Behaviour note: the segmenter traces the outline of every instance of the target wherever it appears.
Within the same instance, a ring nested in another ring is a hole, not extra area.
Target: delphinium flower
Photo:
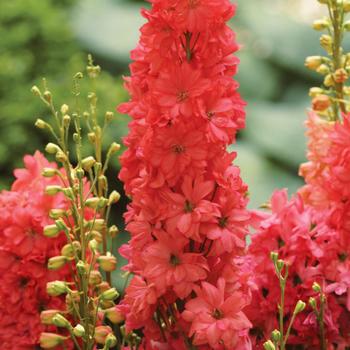
[[[66,268],[59,271],[47,271],[47,261],[52,257],[58,255],[66,240],[63,234],[55,238],[51,239],[43,235],[43,230],[45,226],[53,222],[48,213],[54,208],[63,210],[68,207],[65,198],[60,194],[56,196],[49,196],[44,193],[46,187],[60,184],[59,177],[44,178],[41,173],[45,167],[55,168],[55,164],[50,164],[41,153],[37,152],[32,156],[27,155],[24,159],[25,169],[15,169],[16,179],[10,191],[3,191],[0,195],[1,210],[0,233],[0,336],[2,349],[11,350],[36,349],[39,342],[39,335],[48,328],[41,323],[40,313],[45,309],[64,309],[64,300],[47,296],[46,287],[47,282],[59,279],[70,280],[70,273]]]
[[[128,260],[127,270],[134,274],[119,309],[126,316],[126,332],[140,328],[145,336],[144,342],[145,348],[178,349],[250,349],[248,331],[251,325],[241,309],[250,301],[247,272],[241,272],[239,259],[245,249],[245,239],[250,215],[246,208],[248,187],[241,181],[239,169],[232,164],[236,154],[227,152],[227,146],[235,141],[236,131],[244,127],[245,120],[244,103],[237,92],[238,84],[231,78],[237,71],[238,59],[233,55],[238,48],[233,31],[226,24],[236,9],[228,0],[152,0],[152,9],[141,12],[148,22],[142,27],[139,45],[132,52],[131,76],[124,80],[131,97],[130,101],[120,106],[118,110],[131,116],[130,131],[124,141],[127,149],[121,158],[122,167],[120,177],[124,181],[126,191],[132,200],[125,216],[131,240],[119,250]]]
[[[306,183],[289,202],[285,192],[276,192],[271,200],[272,213],[261,224],[257,234],[253,236],[248,260],[252,262],[257,290],[253,292],[253,300],[262,305],[260,314],[254,314],[252,305],[247,312],[255,326],[253,330],[257,350],[265,338],[270,338],[270,332],[278,328],[277,303],[281,304],[279,297],[279,286],[272,278],[273,265],[268,263],[268,253],[274,251],[289,265],[289,275],[286,290],[284,309],[285,321],[289,322],[296,300],[309,301],[309,305],[295,320],[289,342],[304,349],[346,349],[350,344],[348,328],[350,320],[349,269],[349,184],[349,140],[350,132],[349,115],[349,89],[346,85],[349,71],[349,54],[345,54],[341,44],[344,34],[350,27],[344,18],[350,10],[350,1],[325,1],[318,1],[327,6],[331,17],[314,22],[314,29],[328,32],[321,36],[321,45],[330,57],[312,56],[307,58],[305,66],[325,76],[322,87],[311,88],[312,106],[307,122],[308,150],[308,162],[301,165],[299,174],[304,177]]]

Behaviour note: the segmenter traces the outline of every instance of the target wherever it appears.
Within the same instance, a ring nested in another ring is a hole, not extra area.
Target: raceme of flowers
[[[60,180],[56,177],[49,179],[42,177],[41,173],[44,167],[56,167],[47,161],[41,153],[37,152],[32,156],[28,155],[24,157],[25,168],[15,170],[16,179],[12,186],[11,191],[4,191],[0,193],[1,212],[0,230],[0,339],[3,349],[23,350],[36,349],[41,331],[53,329],[44,326],[41,322],[40,313],[46,309],[64,309],[65,302],[61,299],[49,297],[46,291],[46,283],[57,279],[69,280],[70,272],[65,269],[57,271],[47,271],[47,263],[49,258],[58,255],[66,240],[63,233],[54,239],[45,237],[43,233],[43,227],[52,222],[49,216],[50,210],[54,208],[63,209],[68,205],[62,195],[50,196],[44,194],[45,188],[49,185],[57,185]]]
[[[226,24],[233,15],[236,8],[226,0],[199,1],[177,0],[153,0],[151,10],[142,10],[147,22],[141,29],[141,37],[137,48],[132,52],[131,77],[124,80],[132,99],[119,107],[119,111],[131,116],[130,131],[124,142],[128,149],[121,158],[122,166],[120,177],[132,201],[125,216],[131,240],[119,250],[128,260],[127,270],[135,274],[119,308],[126,316],[126,330],[143,329],[146,349],[157,348],[163,344],[168,349],[184,349],[194,345],[199,349],[249,349],[248,333],[251,324],[242,310],[250,299],[247,277],[239,266],[244,249],[250,215],[246,208],[246,185],[241,181],[239,169],[232,164],[236,154],[227,152],[226,147],[234,141],[237,130],[244,127],[245,120],[244,103],[237,92],[238,84],[231,78],[237,71],[238,60],[234,55],[238,48],[233,31]]]

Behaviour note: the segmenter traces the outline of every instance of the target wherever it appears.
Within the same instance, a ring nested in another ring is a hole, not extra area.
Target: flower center
[[[178,91],[177,97],[177,101],[179,102],[183,102],[187,99],[189,94],[188,93],[187,91],[180,91],[179,93]]]
[[[228,220],[228,218],[226,217],[221,217],[218,222],[219,226],[222,228],[226,227]]]
[[[224,315],[223,314],[221,310],[217,309],[215,309],[212,314],[212,317],[216,319],[222,319]]]
[[[187,200],[186,199],[185,204],[184,211],[187,213],[189,213],[193,211],[194,207],[194,205],[190,202]]]
[[[215,114],[215,113],[210,111],[206,113],[208,114],[207,115],[209,119],[212,119]]]
[[[180,260],[179,259],[176,255],[172,254],[171,253],[170,259],[170,263],[171,265],[176,266],[180,264]]]
[[[184,152],[185,151],[185,147],[181,145],[173,145],[172,147],[173,151],[177,154],[180,154]]]

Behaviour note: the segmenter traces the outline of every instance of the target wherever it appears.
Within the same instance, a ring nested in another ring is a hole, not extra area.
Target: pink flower
[[[228,296],[225,293],[225,279],[219,279],[216,287],[206,282],[202,282],[201,287],[196,289],[197,296],[193,299],[186,303],[186,309],[183,313],[183,318],[187,321],[192,323],[190,331],[190,336],[194,336],[194,345],[200,345],[208,343],[213,349],[220,349],[221,343],[227,348],[237,348],[241,342],[247,341],[248,330],[252,326],[242,310],[245,305],[245,300],[239,292],[235,292]]]

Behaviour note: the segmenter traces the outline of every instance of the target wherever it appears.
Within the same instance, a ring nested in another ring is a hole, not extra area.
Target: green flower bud
[[[46,90],[43,95],[44,99],[49,103],[51,103],[52,99],[52,95],[50,91]]]
[[[66,283],[62,281],[53,281],[47,283],[47,293],[51,296],[58,296],[64,294],[68,292],[68,288]]]
[[[53,225],[49,225],[45,226],[43,232],[44,236],[51,238],[57,237],[59,235],[60,231],[56,225],[54,223]]]
[[[316,310],[317,308],[317,303],[315,298],[314,297],[310,297],[309,300],[309,304],[313,310]]]
[[[35,85],[33,87],[32,85],[31,91],[33,94],[33,95],[37,96],[41,96],[41,92],[39,88]]]
[[[67,257],[63,256],[54,256],[56,257],[51,257],[48,262],[48,269],[53,270],[57,270],[61,268],[65,265],[67,261]]]
[[[116,257],[114,256],[109,252],[106,253],[108,254],[99,256],[97,260],[101,269],[104,271],[111,272],[115,270],[116,269],[117,261]]]
[[[296,305],[294,311],[294,313],[295,315],[301,312],[305,309],[306,305],[306,303],[300,300],[299,300]]]
[[[76,325],[73,329],[73,334],[77,337],[83,337],[85,334],[85,328],[80,324]]]
[[[44,193],[48,195],[56,195],[58,193],[62,191],[62,187],[61,187],[57,185],[50,185],[46,187]]]
[[[271,340],[269,340],[263,344],[265,350],[276,350],[275,346],[274,345]]]
[[[321,291],[321,286],[316,282],[314,282],[312,286],[313,291],[317,293],[320,293]]]
[[[58,327],[65,328],[69,329],[72,328],[72,327],[69,321],[63,316],[59,313],[57,313],[52,319],[53,324]]]
[[[117,342],[117,340],[114,334],[113,333],[109,333],[106,338],[105,343],[105,348],[108,349],[109,349],[116,346]]]
[[[57,334],[44,332],[40,334],[40,347],[44,349],[52,349],[63,343],[65,343],[63,342],[69,338]]]
[[[275,329],[276,330],[272,331],[271,335],[271,339],[272,339],[274,343],[279,343],[281,339],[281,334],[279,330]]]
[[[67,104],[63,104],[61,107],[61,110],[60,108],[62,115],[63,115],[67,114],[69,110],[69,106]]]
[[[82,161],[82,166],[84,170],[88,171],[95,165],[96,161],[94,158],[95,157],[90,156],[85,158]]]
[[[44,129],[49,125],[46,122],[41,119],[37,119],[35,123],[35,126],[40,129]]]
[[[55,154],[59,151],[61,151],[60,147],[57,145],[53,143],[48,143],[45,148],[46,152],[50,154]]]
[[[109,228],[108,233],[111,238],[115,238],[119,232],[119,230],[117,226],[115,225],[113,225]]]
[[[109,205],[110,205],[119,201],[121,197],[119,193],[118,192],[114,190],[115,191],[112,191],[109,197],[108,204]]]
[[[324,30],[328,28],[330,24],[328,20],[326,19],[320,19],[322,20],[318,20],[314,21],[313,25],[313,29],[320,31]]]
[[[271,260],[275,263],[277,262],[278,257],[278,253],[276,252],[271,252],[270,255]]]
[[[115,288],[111,288],[103,292],[100,296],[101,300],[109,300],[113,301],[114,300],[118,297],[119,297],[119,294]]]
[[[112,121],[114,116],[114,113],[110,111],[107,111],[105,114],[105,120],[108,122]]]

